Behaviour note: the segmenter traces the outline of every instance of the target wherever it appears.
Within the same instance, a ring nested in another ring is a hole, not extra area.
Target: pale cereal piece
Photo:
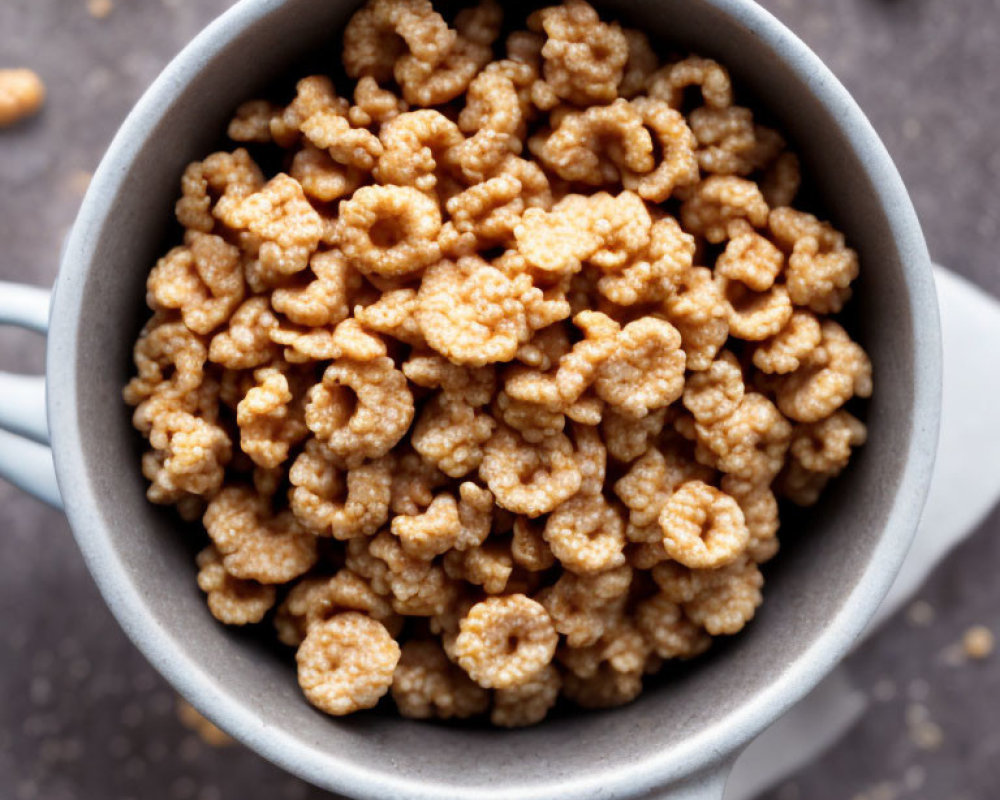
[[[309,570],[317,559],[316,538],[299,525],[289,510],[273,515],[264,499],[247,487],[231,486],[225,488],[210,501],[203,520],[207,532],[223,557],[223,566],[229,574],[236,578],[253,580],[267,584],[285,583]]]
[[[392,78],[394,65],[407,51],[416,58],[434,64],[454,45],[457,35],[434,9],[429,0],[373,0],[360,8],[350,19],[344,31],[342,53],[343,66],[350,78],[370,76],[380,83]]]
[[[665,659],[688,659],[696,657],[706,651],[711,643],[711,638],[701,629],[686,618],[680,605],[669,599],[661,592],[637,603],[634,613],[634,623],[648,645],[658,657]]]
[[[179,400],[189,398],[203,384],[205,363],[208,354],[204,342],[181,322],[170,322],[157,314],[149,320],[143,328],[133,348],[133,357],[137,373],[123,389],[123,399],[130,405],[136,406],[156,394],[168,393]]]
[[[435,718],[440,719],[464,718],[484,713],[489,707],[489,693],[470,679],[460,668],[450,662],[446,654],[437,642],[429,640],[410,640],[402,646],[401,655],[394,674],[391,690],[393,699],[401,715],[408,718],[421,719]]]
[[[435,202],[415,188],[403,186],[365,186],[357,190],[349,200],[341,201],[337,226],[337,240],[344,254],[360,272],[391,278],[410,275],[437,261],[441,255],[436,239],[441,227],[440,210]]]
[[[629,42],[618,23],[603,23],[591,5],[583,0],[569,0],[559,5],[551,6],[535,12],[527,19],[529,28],[546,34],[547,38],[541,51],[544,61],[543,69],[546,82],[559,97],[581,106],[609,102],[615,99],[629,58]]]
[[[613,487],[614,492],[629,510],[629,524],[628,535],[631,541],[653,541],[662,537],[662,533],[657,534],[650,527],[657,523],[664,505],[675,490],[685,481],[708,481],[711,476],[711,471],[682,455],[677,448],[670,447],[662,449],[652,446],[630,466],[628,472],[616,481]],[[648,531],[648,537],[641,534]]]
[[[592,709],[612,708],[630,703],[642,692],[642,670],[621,673],[604,663],[592,677],[582,678],[571,672],[564,673],[562,691],[564,696],[583,708]]]
[[[684,232],[673,217],[667,216],[652,222],[649,233],[649,244],[646,250],[616,273],[602,275],[597,282],[597,289],[605,297],[616,304],[624,306],[662,301],[692,266],[695,249],[694,237]]]
[[[493,694],[493,705],[489,719],[493,725],[510,728],[528,726],[541,722],[556,703],[562,683],[559,672],[551,663],[527,682],[516,687],[495,690]]]
[[[187,229],[211,233],[215,224],[211,209],[220,197],[241,198],[258,191],[264,182],[263,174],[244,148],[239,148],[231,153],[219,152],[211,154],[202,161],[189,164],[182,176],[181,185],[182,195],[175,205],[175,212],[178,222]]]
[[[305,198],[301,185],[287,174],[279,173],[260,190],[244,198],[235,198],[228,194],[224,195],[216,205],[213,213],[227,225],[235,229],[246,230],[260,238],[259,260],[264,273],[277,279],[305,269],[322,236],[322,219]]]
[[[684,101],[684,90],[692,86],[697,86],[700,90],[704,104],[710,108],[719,109],[730,107],[733,101],[733,91],[728,71],[720,64],[710,59],[692,56],[661,68],[651,75],[647,83],[648,94],[653,98],[665,100],[675,109],[681,109]]]
[[[709,425],[695,422],[698,447],[696,455],[700,461],[716,467],[721,471],[749,480],[765,482],[776,475],[783,466],[792,431],[791,425],[770,400],[757,392],[747,392],[734,412],[723,419]]]
[[[391,533],[398,537],[405,551],[415,557],[428,560],[452,550],[456,543],[461,529],[457,503],[452,495],[442,494],[434,498],[425,511],[416,515],[396,515],[391,521]],[[449,577],[457,577],[449,572]]]
[[[822,340],[819,346],[806,355],[798,369],[791,373],[775,378],[778,408],[788,417],[799,422],[816,422],[830,415],[854,396],[869,398],[872,392],[872,365],[865,351],[853,341],[842,327],[830,319],[821,323]]]
[[[670,560],[664,548],[662,541],[662,533],[657,525],[652,525],[644,529],[644,536],[647,530],[649,534],[658,533],[660,539],[653,541],[639,541],[631,542],[626,550],[627,563],[637,571],[648,571],[658,564]],[[633,538],[630,531],[635,530],[629,525],[626,532],[629,539]]]
[[[541,167],[534,161],[525,159],[509,153],[498,166],[496,175],[509,175],[520,181],[522,187],[521,196],[527,208],[535,208],[550,209],[554,201],[551,185],[548,177]]]
[[[649,646],[640,632],[629,618],[620,615],[608,625],[599,639],[593,644],[582,647],[567,646],[560,649],[557,658],[569,673],[580,678],[590,678],[597,675],[603,665],[610,666],[615,672],[624,673],[642,672],[650,651]]]
[[[551,662],[559,638],[545,608],[537,602],[521,594],[514,594],[500,597],[491,597],[473,605],[460,623],[460,631],[454,644],[455,660],[479,685],[488,688],[507,689],[527,683]]]
[[[310,362],[331,360],[339,356],[340,350],[334,340],[334,330],[328,327],[313,328],[297,325],[279,320],[278,325],[268,331],[268,336],[273,343],[285,347],[282,354],[286,362],[293,364],[304,364]]]
[[[715,570],[699,571],[698,580],[701,586],[694,599],[684,603],[685,614],[692,622],[703,627],[712,636],[737,634],[753,617],[756,609],[762,601],[761,588],[763,584],[763,578],[756,564],[749,560],[739,560],[728,566]]]
[[[962,648],[967,657],[978,660],[986,659],[992,654],[995,646],[995,638],[991,630],[983,625],[973,625],[962,636]]]
[[[0,70],[0,128],[6,127],[37,113],[43,105],[46,92],[44,83],[35,71],[25,68]]]
[[[667,296],[664,306],[667,318],[680,332],[688,370],[701,371],[709,368],[728,337],[728,316],[723,300],[713,279],[711,271],[703,267],[692,267],[682,274],[673,293]]]
[[[732,475],[724,475],[720,484],[723,491],[735,499],[743,512],[749,535],[746,552],[753,561],[759,564],[765,562],[777,554],[779,547],[777,533],[780,523],[778,506],[774,494],[766,483],[742,480]]]
[[[381,183],[413,187],[422,191],[431,191],[437,183],[437,171],[452,164],[451,151],[463,142],[464,138],[457,125],[438,111],[427,109],[421,109],[400,114],[382,125],[379,135],[384,151],[372,176]]]
[[[220,237],[190,230],[185,237],[185,246],[172,248],[152,269],[147,280],[147,303],[153,310],[178,309],[185,325],[197,334],[207,334],[226,321],[243,299],[245,288],[239,250]]]
[[[573,323],[584,333],[584,339],[575,343],[571,351],[561,359],[554,380],[557,396],[566,404],[575,403],[594,382],[602,365],[612,356],[618,343],[621,330],[617,322],[603,313],[595,311],[583,311],[574,316]],[[506,386],[508,391],[513,390],[509,381]]]
[[[306,438],[309,431],[305,424],[303,403],[304,389],[296,387],[287,374],[275,367],[257,369],[254,374],[256,385],[247,392],[237,406],[237,424],[240,430],[240,447],[259,467],[274,468],[285,462],[291,447]]]
[[[363,183],[364,175],[362,171],[336,162],[325,150],[307,144],[294,155],[289,170],[291,177],[300,183],[304,192],[307,196],[323,202],[329,202],[350,194]]]
[[[799,159],[793,152],[785,151],[778,156],[766,170],[760,184],[761,190],[769,207],[774,208],[790,206],[798,193],[801,183],[801,168]]]
[[[524,517],[519,516],[514,520],[512,541],[510,546],[511,554],[515,564],[531,572],[540,572],[548,569],[555,564],[555,557],[543,535],[543,527]]]
[[[425,351],[414,351],[402,366],[402,370],[410,381],[422,387],[442,390],[445,394],[458,398],[472,406],[477,407],[487,405],[494,394],[496,385],[495,368],[491,365],[475,368],[453,363],[439,355]]]
[[[404,99],[411,105],[424,108],[444,104],[456,98],[465,92],[476,75],[492,58],[492,48],[460,34],[455,43],[443,56],[442,60],[434,65],[410,55],[405,55],[396,62],[394,69],[395,80],[401,87]],[[484,2],[479,7],[496,6],[493,2]]]
[[[383,356],[363,362],[344,359],[336,361],[327,368],[320,383],[310,389],[307,397],[306,422],[317,438],[325,442],[332,452],[352,466],[367,458],[377,458],[389,452],[405,434],[414,417],[414,401],[404,374],[396,369],[391,357]]]
[[[232,451],[230,438],[223,428],[182,410],[159,413],[153,419],[149,437],[150,444],[157,453],[155,475],[145,475],[153,482],[147,491],[147,497],[154,502],[176,502],[184,492],[209,497],[215,494],[222,485],[225,465],[230,461]]]
[[[387,355],[388,349],[382,338],[365,330],[355,318],[348,318],[338,323],[333,330],[331,339],[334,350],[334,358],[343,358],[355,361],[364,362],[376,360]]]
[[[559,359],[571,350],[571,345],[567,326],[558,322],[536,332],[529,341],[519,347],[515,359],[525,366],[533,368],[543,372],[548,372],[558,365]]]
[[[748,157],[753,150],[755,142],[753,114],[750,109],[738,106],[731,106],[719,108],[706,105],[695,109],[688,115],[688,123],[697,141],[697,163],[702,170],[711,174],[747,176],[754,168]]]
[[[756,228],[761,228],[768,223],[769,209],[756,183],[738,177],[713,175],[707,178],[697,185],[691,197],[685,200],[681,208],[681,220],[686,231],[701,236],[714,245],[727,239],[730,225],[737,220],[745,220]]]
[[[667,408],[656,409],[639,419],[621,413],[613,407],[605,412],[602,418],[601,429],[607,452],[613,458],[624,463],[632,462],[646,452],[662,431],[666,422]]]
[[[594,385],[598,396],[625,414],[639,419],[657,408],[668,406],[681,395],[684,385],[685,354],[681,349],[681,334],[668,322],[649,315],[627,324],[616,338],[616,349],[599,367]]]
[[[563,567],[579,574],[592,574],[625,565],[624,548],[625,544],[624,523],[618,510],[598,494],[594,495],[579,495],[564,502],[555,508],[547,519],[543,534],[552,551]]]
[[[313,146],[326,150],[333,160],[346,166],[365,171],[371,171],[378,161],[383,152],[383,146],[379,138],[363,127],[354,127],[347,118],[332,110],[320,110],[310,116],[301,123],[300,129],[306,138]]]
[[[518,252],[533,270],[556,277],[580,272],[583,260],[591,255],[600,245],[600,239],[587,225],[558,212],[550,212],[537,207],[525,211],[519,223],[513,230]]]
[[[270,127],[271,136],[274,142],[281,147],[292,147],[300,140],[302,123],[314,114],[323,111],[329,111],[342,115],[347,115],[349,104],[345,99],[338,96],[330,78],[324,75],[313,75],[300,79],[296,85],[296,95],[291,103],[271,118]]]
[[[695,155],[696,140],[684,117],[665,101],[647,97],[639,97],[632,100],[632,107],[641,115],[644,125],[651,131],[660,152],[660,161],[654,170],[645,175],[623,170],[622,181],[625,188],[636,191],[641,197],[652,202],[662,203],[670,197],[675,188],[695,184],[699,179],[698,162]]]
[[[274,360],[279,351],[268,334],[278,326],[278,320],[270,309],[267,297],[255,296],[244,301],[232,315],[227,328],[214,335],[209,346],[208,357],[210,361],[220,364],[229,370],[248,369],[264,365]]]
[[[198,572],[197,581],[199,588],[206,593],[209,610],[216,619],[228,625],[244,625],[260,622],[269,609],[275,604],[276,590],[274,586],[266,586],[250,580],[239,580],[228,574],[223,566],[221,554],[213,544],[200,551],[197,557]]]
[[[275,311],[285,315],[293,323],[313,327],[322,327],[340,322],[350,315],[349,295],[360,286],[360,277],[350,266],[343,254],[335,249],[313,255],[309,265],[313,278],[302,287],[287,287],[275,289],[271,296],[271,304]]]
[[[566,419],[564,413],[541,404],[516,398],[502,390],[497,396],[492,407],[492,413],[495,420],[517,431],[526,442],[537,444],[552,436],[560,434],[565,429]]]
[[[481,144],[462,143],[460,150],[470,146],[473,150],[485,147],[493,150],[493,156],[486,156],[486,163],[492,162],[494,166],[508,154],[521,152],[525,129],[524,110],[521,103],[514,77],[530,81],[530,70],[514,62],[500,62],[490,64],[472,80],[468,88],[465,105],[458,118],[458,124],[461,130],[475,139],[483,138],[487,132],[494,134]],[[465,160],[460,156],[456,159],[461,163]]]
[[[659,59],[652,47],[646,34],[639,30],[626,27],[623,31],[628,47],[628,59],[625,65],[623,76],[618,88],[618,95],[627,99],[631,99],[642,92],[650,76],[657,70],[660,65]]]
[[[819,321],[810,311],[795,310],[785,327],[776,335],[756,347],[752,355],[753,364],[764,373],[773,374],[786,374],[796,371],[802,363],[819,345],[823,337]]]
[[[478,468],[483,459],[483,446],[490,437],[496,425],[492,417],[471,405],[458,396],[443,391],[423,407],[411,434],[411,444],[420,455],[447,475],[454,478],[463,476]]]
[[[277,610],[274,619],[275,629],[280,642],[292,647],[300,645],[311,625],[324,622],[344,611],[356,611],[366,614],[385,625],[391,636],[397,636],[404,621],[393,610],[389,601],[375,592],[367,581],[349,569],[343,568],[331,577],[306,577],[297,581]]]
[[[520,181],[513,176],[504,174],[487,180],[467,189],[447,201],[446,208],[457,231],[474,235],[479,249],[493,244],[511,242],[514,237],[514,230],[520,221],[524,210],[524,203],[520,196],[522,187]]]
[[[742,510],[733,498],[721,491],[700,481],[687,481],[671,494],[660,513],[659,521],[664,537],[664,547],[668,555],[688,567],[700,569],[713,569],[732,563],[743,553],[748,543],[749,535]]]
[[[607,106],[592,106],[582,111],[567,111],[549,135],[537,134],[529,139],[529,148],[542,164],[563,179],[595,186],[620,182],[623,174],[646,174],[654,170],[653,142],[642,115],[632,103],[620,98]]]
[[[811,214],[787,207],[774,207],[768,219],[768,227],[776,243],[787,253],[791,253],[798,241],[804,238],[815,238],[823,252],[838,250],[845,247],[845,236],[830,225]]]
[[[272,142],[271,121],[279,109],[268,101],[259,99],[243,103],[237,109],[227,128],[227,134],[230,139],[240,142],[267,143]]]
[[[729,350],[724,350],[708,369],[690,376],[684,388],[683,399],[684,406],[691,412],[695,420],[704,425],[711,425],[729,416],[737,410],[744,396],[745,388],[741,367],[735,356]]]
[[[424,275],[418,294],[418,320],[428,345],[456,363],[477,366],[513,359],[519,344],[528,338],[524,307],[520,299],[523,286],[478,257],[464,257],[455,262],[442,261],[428,268]]]
[[[790,456],[807,469],[814,472],[838,473],[846,467],[853,448],[864,444],[867,437],[866,425],[845,410],[838,410],[830,416],[815,423],[796,425],[789,450]]]
[[[582,647],[595,643],[611,623],[620,616],[632,582],[633,572],[627,564],[598,574],[580,576],[565,570],[553,586],[544,589],[536,596],[549,613],[558,632],[566,636],[566,642],[571,647]]]
[[[482,545],[489,536],[494,519],[494,497],[489,490],[470,481],[464,481],[459,486],[459,516],[461,527],[455,546],[458,551]]]
[[[582,220],[586,220],[600,240],[600,246],[587,257],[587,261],[605,271],[614,271],[628,264],[645,251],[650,242],[652,219],[644,202],[634,192],[624,191],[615,196],[602,192],[587,196],[569,194],[555,205],[554,211]]]
[[[355,85],[353,97],[354,101],[348,112],[348,119],[355,127],[367,127],[384,123],[406,111],[409,107],[407,103],[390,90],[381,88],[376,80],[370,75],[365,75],[360,78]]]
[[[572,427],[572,435],[576,452],[576,459],[581,475],[581,482],[579,494],[583,496],[596,496],[602,493],[606,476],[607,462],[607,450],[596,427],[585,423],[575,422]]]
[[[714,271],[716,275],[732,281],[737,281],[754,291],[763,292],[771,288],[784,266],[784,257],[780,250],[764,237],[751,230],[748,224],[745,230],[730,238],[723,253],[716,260]]]
[[[416,315],[418,307],[416,289],[403,288],[385,292],[374,302],[367,305],[357,305],[354,309],[354,316],[365,328],[390,337],[415,347],[424,346],[425,342]]]
[[[310,439],[289,469],[289,478],[292,488],[289,494],[290,508],[300,523],[317,535],[345,539],[373,534],[388,521],[392,478],[392,461],[388,458],[377,459],[346,470],[346,477],[339,467],[342,463],[325,445],[316,439]]]
[[[572,444],[565,435],[557,434],[536,445],[529,444],[516,432],[505,426],[499,426],[488,442],[479,473],[492,492],[498,505],[509,510],[532,518],[551,511],[578,491],[582,480]]]
[[[508,583],[513,571],[513,562],[509,549],[501,543],[487,542],[482,545],[475,546],[462,551],[452,550],[445,554],[443,564],[446,574],[454,580],[461,581],[481,587],[483,592],[489,595],[497,595],[507,591]]]
[[[392,479],[390,507],[394,514],[416,515],[428,507],[436,495],[436,490],[448,482],[447,476],[414,452],[405,452],[398,456]]]
[[[755,292],[739,281],[717,276],[716,281],[728,315],[729,331],[731,336],[749,341],[761,341],[779,333],[791,319],[793,309],[788,291],[785,286],[777,284],[764,292]]]
[[[297,651],[298,681],[308,701],[320,710],[332,715],[339,716],[375,706],[392,684],[394,671],[400,658],[400,648],[381,623],[359,612],[343,612],[325,622],[312,626]]]

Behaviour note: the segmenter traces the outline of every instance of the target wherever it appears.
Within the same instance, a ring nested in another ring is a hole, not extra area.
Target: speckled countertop
[[[324,796],[237,746],[211,748],[179,721],[174,694],[130,644],[100,600],[62,516],[0,483],[0,776],[0,797],[16,800],[221,800],[253,798],[318,798]],[[859,100],[896,159],[920,214],[933,257],[999,295],[1000,191],[1000,0],[765,0],[767,6],[816,49]],[[1000,511],[994,511],[972,538],[944,563],[920,593],[923,604],[893,620],[847,663],[855,682],[873,696],[872,709],[838,746],[768,796],[772,800],[988,800],[1000,795],[1000,656],[955,667],[942,654],[975,622],[1000,632]],[[0,66],[31,66],[45,78],[50,98],[41,117],[0,135],[0,278],[49,285],[55,274],[59,245],[77,210],[87,180],[123,116],[160,69],[204,24],[231,4],[225,0],[0,0]],[[38,337],[3,329],[0,333],[0,370],[41,370],[43,349]],[[940,728],[941,737],[912,737],[914,714]]]

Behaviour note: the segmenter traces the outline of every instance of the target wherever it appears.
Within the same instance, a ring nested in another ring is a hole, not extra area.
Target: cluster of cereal
[[[701,57],[661,64],[643,33],[604,22],[584,0],[538,10],[500,46],[501,12],[494,0],[460,11],[450,24],[424,0],[372,0],[353,16],[343,35],[343,63],[354,83],[352,103],[325,76],[304,77],[287,107],[261,100],[243,104],[228,129],[231,139],[285,156],[285,170],[267,179],[246,149],[215,153],[185,170],[177,210],[185,241],[161,258],[149,276],[147,301],[155,312],[135,346],[136,375],[124,392],[151,447],[142,464],[152,502],[176,504],[186,519],[201,517],[212,543],[198,556],[198,580],[214,616],[229,624],[257,623],[272,609],[279,640],[296,649],[300,684],[311,703],[334,715],[372,706],[389,690],[402,714],[414,717],[463,717],[487,712],[498,726],[540,721],[561,695],[587,708],[626,703],[664,660],[697,656],[714,636],[739,632],[761,603],[761,564],[778,550],[776,490],[797,503],[812,503],[865,437],[865,427],[841,406],[871,393],[871,367],[864,352],[829,315],[842,309],[858,270],[857,256],[831,226],[789,206],[798,190],[799,164],[779,135],[736,104],[726,69]]]

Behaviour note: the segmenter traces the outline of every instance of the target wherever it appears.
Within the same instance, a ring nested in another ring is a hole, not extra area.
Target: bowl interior
[[[56,319],[50,356],[51,414],[62,482],[79,540],[110,604],[151,660],[216,720],[270,757],[331,788],[360,790],[344,764],[396,783],[396,790],[440,797],[477,790],[486,795],[557,797],[603,774],[608,797],[630,792],[606,776],[655,761],[661,780],[712,758],[722,730],[736,737],[751,733],[745,712],[812,649],[851,627],[835,621],[863,580],[885,585],[899,560],[880,551],[911,451],[915,423],[920,334],[914,314],[914,284],[928,268],[918,229],[906,229],[908,205],[895,218],[885,201],[898,187],[885,187],[872,163],[881,159],[852,145],[854,109],[823,103],[800,74],[811,64],[777,55],[771,43],[782,36],[750,3],[701,0],[627,0],[612,4],[618,17],[671,44],[718,58],[788,133],[831,217],[861,255],[862,271],[856,292],[856,333],[876,365],[876,393],[868,408],[869,444],[805,520],[783,530],[783,552],[766,570],[765,602],[753,624],[718,653],[646,691],[638,702],[618,710],[564,717],[521,732],[458,729],[367,714],[337,721],[316,712],[301,698],[290,661],[245,635],[235,635],[211,619],[195,584],[190,542],[178,533],[175,517],[146,503],[136,440],[119,392],[131,373],[131,342],[148,313],[143,302],[146,274],[163,247],[183,166],[209,151],[236,105],[258,92],[305,51],[324,44],[331,71],[339,62],[337,33],[354,7],[353,2],[272,1],[243,3],[213,30],[221,49],[202,38],[148,97],[97,177],[58,284],[56,309],[65,301],[69,320]],[[820,657],[813,673],[796,673],[795,681],[815,681],[848,642],[842,640]]]

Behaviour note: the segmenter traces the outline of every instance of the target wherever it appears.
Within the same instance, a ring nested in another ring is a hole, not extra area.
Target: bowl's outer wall
[[[209,616],[194,581],[191,542],[181,541],[174,516],[146,503],[136,441],[119,394],[131,371],[131,343],[148,312],[143,303],[145,278],[162,247],[184,165],[208,152],[237,103],[254,95],[303,51],[335,37],[354,4],[303,0],[242,3],[204,34],[161,78],[130,118],[98,172],[71,240],[57,286],[49,356],[50,416],[60,482],[77,537],[105,597],[128,632],[158,668],[211,717],[270,758],[329,788],[368,796],[632,796],[711,762],[746,739],[818,679],[847,648],[894,575],[923,502],[936,433],[937,330],[926,250],[898,177],[870,129],[834,80],[792,49],[779,58],[759,34],[784,41],[785,33],[750,3],[701,0],[627,0],[616,5],[621,18],[682,47],[720,58],[780,121],[806,162],[830,212],[861,256],[862,274],[857,290],[861,337],[876,366],[876,392],[869,409],[870,440],[809,519],[809,529],[785,531],[786,551],[768,570],[765,602],[756,619],[725,651],[621,710],[576,716],[522,731],[461,730],[369,715],[336,721],[315,712],[301,698],[289,660],[225,629]],[[844,106],[823,106],[795,71],[809,70]],[[331,70],[339,62],[337,47],[329,47]],[[217,42],[244,31],[216,52]],[[718,7],[734,9],[741,22]]]

